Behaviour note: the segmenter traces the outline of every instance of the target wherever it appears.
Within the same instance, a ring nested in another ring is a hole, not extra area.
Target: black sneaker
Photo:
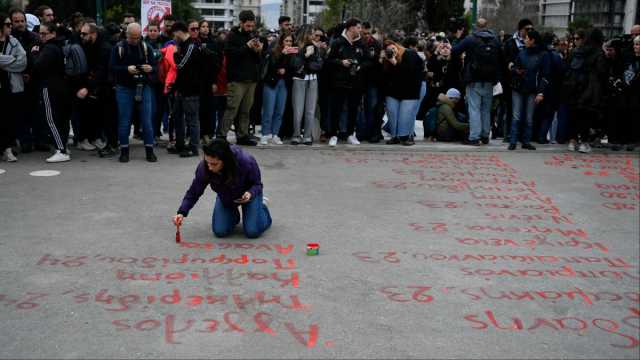
[[[157,162],[157,158],[154,153],[153,148],[152,146],[145,146],[146,156],[146,160],[149,162]]]
[[[186,149],[182,151],[179,156],[182,158],[185,158],[198,156],[198,153],[194,153],[193,151]]]
[[[368,142],[372,144],[374,144],[379,143],[382,139],[383,141],[383,137],[379,135],[374,135],[376,136],[371,137]]]
[[[115,150],[110,146],[107,146],[103,149],[98,150],[98,154],[100,158],[111,157],[115,156],[116,154]]]
[[[238,138],[236,142],[237,145],[252,146],[257,146],[257,142],[249,137],[245,137],[241,138]]]
[[[387,146],[388,145],[391,145],[400,144],[400,142],[401,142],[399,138],[395,137],[391,138],[390,140],[386,141]]]
[[[482,144],[486,145],[489,144],[489,138],[487,137],[482,137],[481,140]]]
[[[627,145],[626,150],[627,151],[633,151],[635,150],[635,146],[630,144],[631,145]]]
[[[313,144],[313,142],[309,140],[305,141],[302,143],[307,146],[312,146]]]
[[[121,153],[119,158],[119,162],[124,163],[128,163],[129,161],[129,148],[127,147],[125,148],[121,148]]]
[[[466,145],[475,146],[480,146],[480,140],[470,140],[467,139],[463,140],[462,144]]]
[[[522,145],[522,149],[532,150],[536,150],[535,146],[531,145],[533,144],[527,143]]]
[[[401,144],[404,146],[411,146],[415,145],[414,139],[410,138],[402,141],[401,140]]]
[[[517,145],[515,144],[511,144],[507,147],[509,148],[507,149],[511,151],[516,149]],[[524,149],[524,144],[523,147]]]
[[[611,146],[611,150],[614,151],[620,151],[622,148],[622,146],[617,144],[612,144]]]

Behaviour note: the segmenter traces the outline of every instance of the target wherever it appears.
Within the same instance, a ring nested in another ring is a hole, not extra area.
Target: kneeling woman
[[[272,220],[268,208],[263,202],[263,186],[259,167],[255,159],[250,154],[243,151],[240,147],[229,144],[225,139],[216,139],[203,147],[204,159],[198,165],[193,182],[185,195],[181,205],[174,219],[174,224],[180,225],[201,196],[208,184],[218,194],[212,218],[212,230],[216,237],[224,237],[230,235],[240,220],[239,207],[242,207],[242,219],[244,232],[247,237],[252,238],[260,237],[272,224]]]

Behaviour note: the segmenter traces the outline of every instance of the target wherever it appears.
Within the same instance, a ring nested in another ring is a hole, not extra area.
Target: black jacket
[[[227,78],[228,82],[257,82],[259,79],[260,67],[262,60],[262,53],[268,50],[263,41],[263,51],[257,52],[247,46],[252,37],[252,33],[244,32],[240,27],[234,27],[230,31],[225,44],[225,54],[227,58]]]
[[[184,96],[195,96],[200,94],[205,83],[210,82],[205,77],[203,59],[203,55],[198,42],[191,38],[177,45],[177,50],[174,55],[174,59],[177,70],[177,78],[172,88]]]
[[[34,54],[33,71],[34,80],[40,88],[47,88],[51,96],[60,97],[64,97],[68,96],[70,92],[66,78],[64,62],[64,55],[62,49],[62,42],[58,40],[52,40],[40,46],[39,53]]]
[[[332,88],[336,88],[362,90],[364,87],[364,77],[367,70],[372,64],[372,60],[368,55],[361,37],[352,42],[347,39],[346,31],[343,31],[342,35],[336,39],[331,46],[327,62],[331,68],[330,73],[331,77],[330,82]],[[346,68],[342,63],[343,60],[354,60],[358,63]]]
[[[278,56],[271,51],[267,56],[266,60],[267,71],[265,76],[263,80],[264,84],[272,88],[276,86],[279,80],[291,80],[291,62],[294,55],[290,54],[286,55],[282,54]],[[285,74],[283,75],[278,74],[278,70],[283,69],[285,70]]]
[[[321,55],[319,48],[312,44],[305,44],[305,46],[300,48],[298,54],[294,55],[291,60],[291,65],[292,77],[304,79],[306,75],[311,74],[318,74],[322,69],[324,61]],[[314,54],[306,58],[305,53],[308,46],[313,46],[314,50]]]
[[[424,78],[423,74],[424,66],[424,62],[414,50],[410,49],[406,49],[400,62],[394,66],[385,62],[384,78],[385,78],[384,92],[386,96],[392,97],[398,100],[415,100],[419,99],[422,82]]]
[[[382,44],[376,40],[372,36],[369,40],[364,42],[365,48],[368,53],[367,55],[371,60],[371,65],[366,71],[364,75],[365,79],[365,86],[369,88],[373,87],[378,88],[382,87],[384,80],[382,75],[383,71],[382,66],[377,60],[379,57],[382,50]]]
[[[115,84],[131,88],[135,88],[136,82],[133,75],[129,74],[128,70],[128,66],[135,65],[141,65],[146,64],[151,65],[153,69],[151,73],[144,73],[141,80],[146,84],[151,84],[155,76],[157,76],[157,63],[153,55],[151,47],[147,44],[141,41],[136,45],[129,45],[126,40],[122,40],[115,45],[111,51],[110,68],[114,76]]]
[[[112,48],[109,42],[105,41],[102,35],[99,35],[95,43],[82,45],[87,61],[89,71],[87,75],[83,77],[80,87],[85,87],[89,90],[90,94],[98,97],[103,96],[106,91],[110,88],[111,84],[109,80],[109,62]]]

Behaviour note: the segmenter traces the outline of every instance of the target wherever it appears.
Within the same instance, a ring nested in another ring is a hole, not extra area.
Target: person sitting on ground
[[[258,238],[271,226],[272,222],[269,210],[264,202],[260,170],[254,157],[235,145],[231,145],[224,139],[215,139],[203,147],[204,159],[198,164],[193,182],[185,195],[181,205],[173,221],[176,226],[181,225],[208,185],[217,193],[217,197],[212,218],[212,229],[215,236],[221,238],[230,235],[240,220],[240,215],[238,207],[242,206],[242,220],[245,235],[249,238]]]
[[[468,137],[469,128],[469,124],[459,120],[454,110],[461,97],[461,92],[454,88],[450,88],[446,94],[439,93],[437,105],[438,109],[437,116],[437,141],[448,142],[462,141]]]

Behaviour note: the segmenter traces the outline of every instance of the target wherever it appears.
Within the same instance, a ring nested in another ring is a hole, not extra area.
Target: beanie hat
[[[447,91],[446,96],[451,99],[460,99],[461,97],[461,92],[454,88],[452,88]]]

